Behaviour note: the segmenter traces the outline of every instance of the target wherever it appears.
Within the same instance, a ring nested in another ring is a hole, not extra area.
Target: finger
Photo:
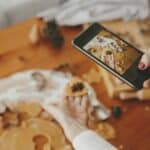
[[[91,105],[88,109],[88,112],[89,120],[94,120],[94,116],[92,114],[94,110],[92,106]]]
[[[74,101],[74,97],[70,96],[68,98],[68,102],[71,103]]]
[[[75,105],[81,105],[81,97],[77,96],[79,97],[75,97],[74,102]]]
[[[49,113],[60,123],[62,123],[64,120],[66,116],[66,115],[63,110],[58,107],[54,105],[48,105],[44,104],[43,107],[45,111]]]
[[[68,97],[64,97],[60,103],[59,102],[59,107],[64,108],[64,110],[67,106],[68,108]]]
[[[69,95],[68,100],[69,105],[72,105],[74,102],[74,97],[70,96]]]
[[[86,111],[86,106],[87,108],[86,104],[87,106],[87,100],[85,99],[82,98],[84,97],[79,97],[79,101],[78,99],[79,102],[75,102],[74,105],[74,107],[77,113],[85,113]]]
[[[150,79],[148,80],[147,80],[143,83],[143,87],[147,88],[150,87]]]
[[[140,70],[144,70],[150,66],[150,52],[148,52],[144,54],[141,59],[138,67],[139,67]]]
[[[88,96],[83,96],[82,99],[81,104],[84,109],[88,109],[87,108],[89,104],[89,101]]]

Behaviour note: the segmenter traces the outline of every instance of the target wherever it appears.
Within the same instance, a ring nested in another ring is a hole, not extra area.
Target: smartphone
[[[72,42],[75,47],[81,52],[90,58],[95,62],[110,72],[121,80],[128,84],[130,86],[137,90],[141,89],[143,87],[143,83],[146,79],[150,78],[150,67],[147,69],[143,71],[138,70],[138,65],[143,53],[139,50],[121,38],[117,35],[108,30],[104,27],[98,23],[93,23],[89,28],[78,35]]]

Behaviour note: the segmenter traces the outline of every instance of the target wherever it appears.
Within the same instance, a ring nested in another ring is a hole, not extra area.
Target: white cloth
[[[0,12],[0,28],[7,26],[8,22],[9,22],[8,19],[7,14],[5,13],[6,12],[1,9]]]
[[[45,20],[48,20],[54,18],[57,20],[58,24],[63,25],[76,25],[89,22],[93,22],[100,21],[116,19],[120,18],[127,19],[135,19],[139,18],[142,19],[149,16],[149,9],[150,11],[149,4],[149,0],[94,0],[90,1],[84,0],[69,0],[62,5],[58,7],[55,7],[39,14],[38,16],[44,16]]]
[[[4,27],[8,25],[14,24],[18,22],[22,21],[26,19],[31,18],[35,16],[42,11],[53,8],[54,7],[59,6],[63,0],[7,0],[0,0],[0,27]]]
[[[94,132],[89,130],[83,132],[82,133],[75,137],[74,142],[73,140],[73,145],[75,149],[76,150],[117,150],[117,148],[116,148],[101,137]]]
[[[35,16],[45,16],[45,19],[48,20],[54,18],[55,18],[60,25],[76,25],[88,22],[92,22],[106,20],[110,20],[120,18],[127,19],[138,18],[142,18],[140,19],[147,17],[149,14],[149,0],[94,0],[90,1],[84,0],[9,0],[9,2],[5,0],[0,0],[0,27],[4,27],[4,26],[16,23]]]

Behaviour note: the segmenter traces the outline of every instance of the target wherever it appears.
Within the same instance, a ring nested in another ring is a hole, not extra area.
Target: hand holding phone
[[[147,50],[142,57],[140,61],[139,66],[138,66],[140,70],[146,70],[149,66],[150,68],[150,49],[149,51]],[[143,87],[148,88],[150,88],[150,78],[148,79],[145,81],[144,80]]]
[[[77,48],[84,54],[89,57],[102,67],[109,71],[120,79],[136,89],[141,89],[143,86],[143,82],[148,79],[150,78],[150,67],[149,67],[145,70],[141,71],[138,67],[139,62],[143,55],[143,53],[136,48],[119,37],[96,22],[95,24],[91,25],[87,30],[83,32],[73,41],[73,45]]]

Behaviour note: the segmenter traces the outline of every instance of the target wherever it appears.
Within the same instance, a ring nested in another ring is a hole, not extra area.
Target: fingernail
[[[138,67],[140,68],[138,69],[144,70],[146,65],[142,62],[140,62]]]

